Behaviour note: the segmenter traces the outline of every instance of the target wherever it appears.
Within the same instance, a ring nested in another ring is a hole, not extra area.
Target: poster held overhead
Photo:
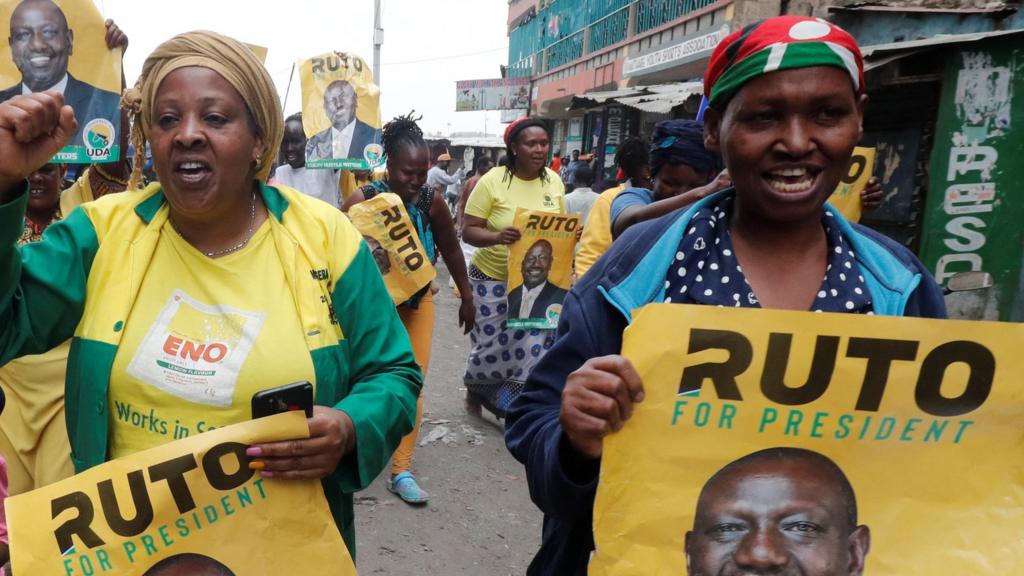
[[[7,26],[9,42],[0,43],[0,103],[21,94],[55,90],[63,94],[65,104],[73,108],[78,127],[74,137],[54,158],[53,163],[104,163],[117,161],[121,156],[119,137],[120,131],[121,49],[108,50],[105,39],[106,31],[104,20],[91,0],[60,0],[53,2],[23,0],[0,3],[0,26]]]
[[[302,97],[303,128],[308,139],[306,150],[306,168],[369,170],[384,164],[381,144],[380,91],[374,82],[370,67],[358,56],[341,52],[330,52],[299,62]]]

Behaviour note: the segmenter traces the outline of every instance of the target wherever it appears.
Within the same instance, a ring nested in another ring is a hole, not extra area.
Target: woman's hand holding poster
[[[250,467],[246,447],[253,444],[308,437],[309,431],[303,411],[294,411],[209,431],[99,465],[66,480],[5,500],[11,540],[12,568],[15,574],[85,576],[108,573],[123,576],[147,576],[151,574],[191,574],[242,575],[265,574],[323,574],[356,575],[355,567],[333,519],[319,481],[266,479]]]
[[[594,518],[596,551],[589,574],[705,575],[743,573],[830,575],[950,576],[1019,574],[1024,561],[1024,396],[1019,346],[1024,340],[1023,324],[957,321],[656,304],[638,310],[624,337],[623,354],[631,360],[643,380],[645,397],[621,431],[605,438]]]
[[[437,274],[400,197],[393,193],[384,193],[354,205],[348,213],[353,224],[363,236],[383,277],[389,293],[396,305],[403,303],[429,285]]]
[[[537,328],[548,329],[557,327],[563,301],[572,283],[572,272],[577,230],[581,224],[579,216],[521,209],[517,209],[513,226],[521,231],[521,239],[509,247],[508,302],[508,326],[515,328]]]

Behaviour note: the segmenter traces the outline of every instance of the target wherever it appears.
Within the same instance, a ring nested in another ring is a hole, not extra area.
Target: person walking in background
[[[321,200],[336,208],[341,206],[338,171],[330,169],[306,169],[306,158],[307,139],[303,128],[302,113],[298,112],[286,118],[282,147],[285,164],[278,167],[274,173],[274,180],[279,184],[291,187],[310,196]]]
[[[501,169],[492,170],[480,178],[467,202],[463,226],[463,241],[479,248],[473,255],[469,271],[477,314],[476,326],[471,334],[472,349],[469,354],[464,378],[467,389],[467,410],[478,415],[483,406],[501,419],[514,398],[519,394],[529,373],[553,342],[553,330],[509,329],[506,322],[509,316],[508,291],[508,246],[520,240],[521,231],[513,226],[515,211],[519,208],[564,213],[564,186],[547,164],[550,146],[550,132],[545,121],[534,118],[523,118],[509,125],[505,130],[506,160]]]
[[[434,264],[440,252],[461,295],[458,322],[467,334],[474,327],[476,311],[473,304],[473,293],[450,214],[444,200],[426,184],[430,152],[415,118],[411,114],[393,119],[383,127],[382,141],[387,163],[387,179],[377,181],[354,192],[342,208],[346,212],[354,205],[383,193],[394,193],[401,198],[412,221],[419,239]],[[424,378],[428,374],[435,320],[435,305],[429,283],[419,293],[396,308],[412,343],[413,351]],[[423,411],[423,399],[421,393],[417,403],[417,414],[413,430],[403,438],[393,456],[388,489],[409,504],[423,504],[429,500],[429,494],[421,488],[410,470]]]
[[[561,151],[557,149],[553,152],[551,163],[549,166],[550,169],[556,173],[560,173],[562,165]]]
[[[566,212],[570,214],[577,214],[581,215],[583,225],[585,228],[592,206],[599,195],[592,190],[594,175],[592,169],[587,165],[577,167],[575,174],[576,188],[565,196],[566,208]]]
[[[613,242],[610,215],[612,202],[626,188],[639,187],[650,188],[650,161],[647,141],[642,138],[632,138],[625,141],[615,153],[615,162],[619,169],[621,184],[616,187],[603,191],[593,203],[588,218],[588,223],[583,229],[574,264],[575,277],[581,278],[607,250]]]
[[[443,198],[451,208],[451,213],[454,217],[456,199],[451,198],[448,192],[450,186],[458,183],[462,176],[461,170],[453,174],[447,173],[451,163],[451,156],[446,152],[439,155],[435,164],[428,172],[426,185],[428,186]]]
[[[704,145],[704,132],[702,124],[691,120],[670,120],[657,123],[653,132],[650,153],[651,172],[653,177],[652,188],[633,187],[625,190],[615,198],[611,210],[612,236],[617,237],[632,224],[655,218],[691,204],[712,193],[725,188],[731,184],[725,172],[715,177],[721,166],[721,161],[717,154],[707,151]]]
[[[494,167],[494,160],[489,156],[483,155],[476,158],[473,173],[467,180],[460,195],[456,215],[456,228],[461,238],[461,231],[464,219],[466,205],[469,197],[481,178]]]

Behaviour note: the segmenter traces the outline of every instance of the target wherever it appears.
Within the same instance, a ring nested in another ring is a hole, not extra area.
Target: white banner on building
[[[678,43],[656,51],[626,59],[623,64],[623,76],[628,77],[651,72],[671,66],[680,65],[692,61],[706,53],[710,53],[730,32],[729,24],[723,24],[720,28],[714,31],[697,36],[687,38]]]

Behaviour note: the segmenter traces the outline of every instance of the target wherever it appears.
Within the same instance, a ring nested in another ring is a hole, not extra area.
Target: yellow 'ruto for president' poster
[[[38,576],[91,576],[95,575],[146,576],[153,574],[205,574],[246,576],[260,574],[321,574],[356,575],[354,565],[331,515],[320,481],[264,478],[249,468],[245,449],[251,444],[306,437],[310,434],[303,411],[294,411],[205,432],[99,465],[63,481],[5,500],[11,540],[12,568],[15,574]]]
[[[299,62],[302,93],[303,128],[307,137],[306,168],[361,170],[376,168],[384,163],[381,143],[381,125],[379,104],[380,90],[374,82],[370,66],[357,55],[340,52],[330,52]]]
[[[388,192],[377,195],[353,206],[348,212],[353,224],[362,234],[383,277],[388,291],[396,305],[403,304],[419,292],[424,291],[436,275],[436,271],[400,197],[396,194]]]
[[[572,272],[577,230],[581,224],[580,216],[517,208],[513,225],[521,231],[521,239],[509,247],[508,270],[508,315],[507,326],[515,328],[534,328],[549,329],[557,327],[565,297],[572,284]]]
[[[6,33],[7,40],[0,45],[0,101],[5,101],[24,92],[58,91],[63,93],[65,103],[74,109],[78,128],[72,140],[53,158],[56,163],[90,163],[115,162],[120,156],[120,135],[121,49],[108,50],[106,46],[104,20],[91,0],[57,0],[50,2],[7,0],[0,4],[0,24]]]
[[[668,575],[769,574],[901,576],[1011,575],[1024,571],[1024,371],[1019,350],[1024,334],[1023,324],[956,321],[656,304],[639,309],[625,335],[623,350],[643,379],[646,397],[620,432],[606,437],[594,516],[596,550],[588,572],[593,575]]]

